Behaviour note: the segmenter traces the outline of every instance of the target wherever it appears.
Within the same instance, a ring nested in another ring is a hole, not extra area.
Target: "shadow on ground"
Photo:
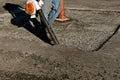
[[[41,24],[36,18],[30,19],[30,15],[26,14],[27,13],[23,10],[25,9],[20,6],[16,4],[7,3],[4,5],[4,9],[8,11],[12,16],[14,18],[11,19],[11,23],[14,25],[18,26],[18,28],[21,27],[23,27],[30,32],[45,42],[51,44],[49,39],[48,39],[46,31],[44,25]]]

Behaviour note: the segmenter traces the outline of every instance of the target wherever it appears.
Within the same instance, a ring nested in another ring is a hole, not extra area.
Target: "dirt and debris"
[[[62,22],[62,23],[55,21],[53,29],[60,43],[60,45],[51,46],[49,43],[48,44],[43,31],[41,30],[40,34],[38,34],[38,27],[34,27],[33,21],[37,20],[29,21],[24,11],[19,12],[21,13],[14,14],[9,11],[5,7],[6,3],[11,5],[24,7],[26,1],[24,0],[19,1],[13,0],[0,0],[0,55],[0,80],[120,80],[120,29],[119,31],[120,25],[120,14],[119,10],[120,6],[120,1],[116,0],[80,0],[75,0],[74,2],[71,0],[65,0],[65,7],[66,15],[72,20],[67,22]],[[16,17],[12,16],[15,15]]]

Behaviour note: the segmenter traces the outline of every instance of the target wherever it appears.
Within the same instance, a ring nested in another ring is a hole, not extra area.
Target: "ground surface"
[[[65,0],[66,15],[71,18],[71,21],[63,23],[55,22],[53,29],[61,45],[51,46],[46,40],[44,32],[40,28],[40,34],[38,28],[33,26],[39,26],[33,23],[39,23],[35,20],[31,20],[29,23],[27,16],[23,11],[17,14],[11,13],[18,11],[16,7],[20,6],[24,7],[25,0],[18,1],[14,0],[0,0],[0,56],[0,80],[120,80],[120,32],[119,28],[120,22],[120,1],[116,0],[73,0]]]

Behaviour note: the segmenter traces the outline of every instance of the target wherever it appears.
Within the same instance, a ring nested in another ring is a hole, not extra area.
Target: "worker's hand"
[[[38,5],[42,8],[43,3],[44,4],[43,0],[35,0],[40,4]]]
[[[36,0],[38,2],[41,0]]]

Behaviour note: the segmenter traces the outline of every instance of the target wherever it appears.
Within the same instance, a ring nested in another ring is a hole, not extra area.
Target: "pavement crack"
[[[102,43],[101,43],[99,47],[92,51],[97,51],[101,49],[112,37],[116,34],[117,34],[118,30],[119,32],[120,26],[119,24],[118,26],[115,30],[112,35],[111,35]]]

